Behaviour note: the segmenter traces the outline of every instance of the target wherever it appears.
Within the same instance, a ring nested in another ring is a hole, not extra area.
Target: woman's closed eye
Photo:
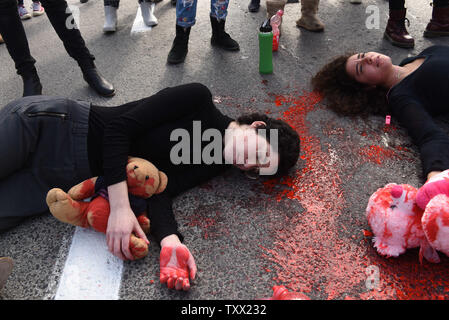
[[[363,73],[363,64],[362,64],[358,62],[356,65],[356,74],[358,75],[362,73]],[[365,53],[359,53],[357,57],[357,60],[363,59],[365,57]]]

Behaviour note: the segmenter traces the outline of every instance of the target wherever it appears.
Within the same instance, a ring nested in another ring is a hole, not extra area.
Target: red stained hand
[[[160,255],[160,283],[166,283],[168,288],[172,289],[188,291],[190,287],[189,275],[192,280],[196,277],[197,268],[194,259],[192,255],[186,246],[182,244],[171,246],[166,246],[162,248]]]

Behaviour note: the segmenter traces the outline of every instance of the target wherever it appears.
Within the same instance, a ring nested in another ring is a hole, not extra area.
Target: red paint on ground
[[[283,228],[275,231],[275,240],[271,249],[260,246],[264,257],[273,264],[272,271],[277,275],[272,279],[297,292],[308,292],[320,299],[434,299],[449,298],[449,278],[447,274],[447,263],[419,265],[417,252],[413,250],[398,258],[385,258],[378,255],[372,245],[370,239],[365,238],[353,240],[340,234],[348,228],[338,219],[348,212],[344,191],[341,177],[346,173],[342,168],[334,164],[329,150],[323,151],[320,139],[311,133],[307,119],[309,113],[317,110],[321,97],[315,93],[302,92],[288,95],[271,95],[276,106],[288,108],[281,114],[281,118],[291,125],[299,133],[301,145],[301,162],[295,172],[281,179],[273,179],[263,183],[266,193],[272,194],[277,201],[288,199],[298,201],[305,211],[287,215],[281,223]],[[396,151],[408,151],[401,147],[386,149],[376,146],[352,150],[355,156],[363,160],[381,165],[385,159],[402,160]],[[365,212],[360,212],[360,221],[366,225]],[[366,136],[366,131],[362,130],[361,136]],[[278,185],[283,185],[284,189],[280,191]],[[334,130],[337,135],[344,131]]]
[[[369,145],[371,146],[366,146],[360,149],[359,154],[364,157],[367,161],[379,164],[379,165],[383,164],[386,159],[404,160],[404,157],[400,155],[397,151],[408,151],[408,149],[402,147],[388,148],[383,147],[375,145]]]

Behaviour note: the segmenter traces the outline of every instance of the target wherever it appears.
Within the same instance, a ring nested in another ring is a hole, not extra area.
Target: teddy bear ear
[[[159,172],[159,186],[155,193],[156,194],[158,194],[164,191],[168,183],[168,178],[164,172],[160,171]]]

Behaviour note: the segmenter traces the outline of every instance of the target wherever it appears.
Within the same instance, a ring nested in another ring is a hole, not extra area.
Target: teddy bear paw
[[[49,191],[46,198],[46,201],[50,211],[55,218],[62,222],[71,224],[76,226],[87,227],[87,220],[83,213],[82,206],[77,202],[71,199],[69,195],[61,189],[55,188]]]
[[[134,259],[139,259],[143,258],[148,255],[148,245],[144,240],[137,237],[133,235],[131,235],[129,246],[132,256],[133,254]]]

